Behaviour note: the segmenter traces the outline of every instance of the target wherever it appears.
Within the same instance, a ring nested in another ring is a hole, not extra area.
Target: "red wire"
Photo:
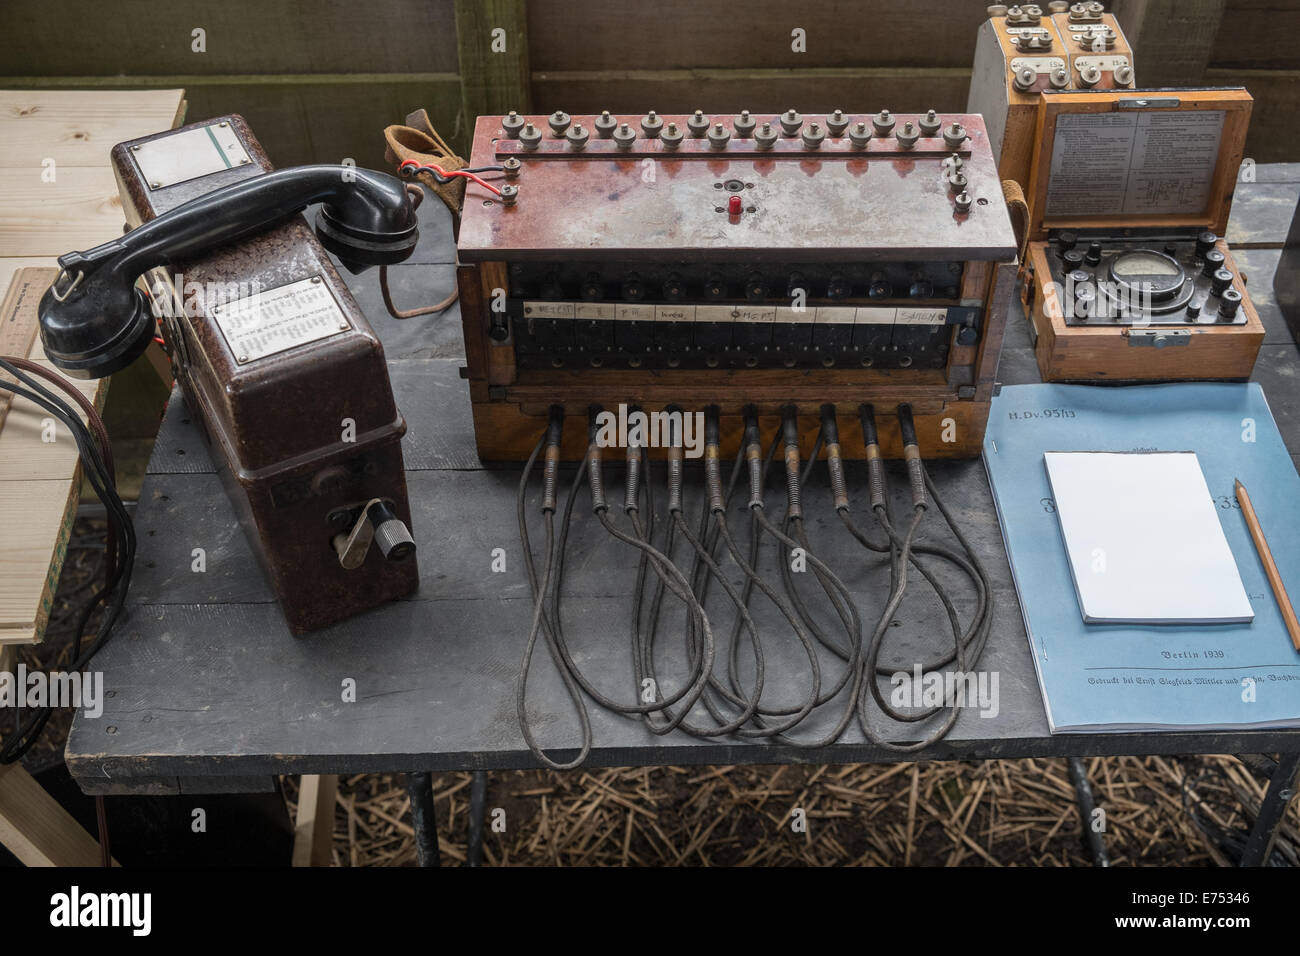
[[[502,193],[499,188],[471,173],[460,170],[447,171],[435,164],[422,164],[414,160],[402,161],[400,169],[413,168],[417,170],[435,171],[442,177],[459,177],[468,179],[484,187],[499,197]]]

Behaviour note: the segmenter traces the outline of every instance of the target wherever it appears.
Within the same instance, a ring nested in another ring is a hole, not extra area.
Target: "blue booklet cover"
[[[1261,388],[1256,384],[1199,383],[1125,387],[1039,384],[1004,387],[993,400],[983,453],[1052,732],[1168,730],[1300,726],[1300,655],[1292,644],[1233,491],[1238,477],[1247,489],[1291,598],[1300,602],[1300,477],[1282,440]],[[1119,625],[1083,623],[1044,462],[1048,451],[1195,451],[1255,615],[1251,623],[1212,625]]]

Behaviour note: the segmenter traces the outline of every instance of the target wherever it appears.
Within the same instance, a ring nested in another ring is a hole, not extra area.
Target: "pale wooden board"
[[[183,114],[184,92],[175,89],[116,91],[0,91],[0,289],[6,290],[18,268],[54,266],[54,257],[73,250],[84,250],[121,234],[124,218],[108,154],[115,143],[177,126]],[[78,500],[79,466],[74,442],[60,425],[53,444],[42,441],[44,411],[18,398],[0,435],[0,594],[0,644],[37,642],[42,634]],[[102,408],[108,381],[75,383]],[[55,160],[53,182],[42,181],[42,161]],[[38,339],[28,354],[48,367]]]
[[[16,257],[0,257],[0,298],[2,298],[11,283],[13,276],[19,269],[44,267],[57,268],[57,260],[55,256],[18,256]]]
[[[26,866],[63,866],[94,867],[100,865],[100,850],[98,842],[19,764],[0,767],[0,842]]]
[[[38,642],[38,636],[36,627],[34,623],[30,625],[18,626],[10,626],[0,625],[0,653],[14,646],[24,644],[33,644]],[[0,669],[8,669],[12,671],[12,667]]]
[[[298,867],[330,865],[335,803],[337,791],[338,777],[334,775],[303,775],[300,780],[298,808],[292,857],[292,865]]]
[[[6,637],[3,629],[16,627],[23,634],[35,624],[38,630],[48,615],[49,603],[64,553],[69,523],[76,509],[77,495],[69,490],[70,482],[68,477],[49,479],[0,482],[0,515],[6,524],[4,544],[0,552],[0,641]]]
[[[107,167],[109,151],[117,143],[167,129],[177,124],[183,91],[173,90],[90,92],[67,90],[22,90],[0,91],[0,167],[22,167],[39,172],[45,159],[53,159],[59,169],[70,167]]]
[[[78,496],[79,454],[74,440],[65,426],[52,422],[48,412],[23,397],[14,397],[0,429],[0,521],[4,521],[7,533],[0,539],[0,643],[30,643],[38,638],[48,614]],[[107,394],[108,380],[68,380],[100,408]],[[58,371],[45,356],[37,337],[26,355],[51,371]],[[23,273],[25,281],[49,278]]]
[[[58,479],[71,480],[79,459],[76,443],[66,426],[53,420],[47,411],[23,397],[15,397],[0,431],[0,482]],[[106,380],[70,380],[85,397],[98,404],[106,389]],[[59,372],[50,362],[38,363],[52,371]],[[78,407],[73,405],[83,423],[87,419]],[[7,544],[0,544],[0,557],[7,551]]]
[[[85,250],[122,234],[125,220],[116,182],[106,158],[104,167],[62,167],[57,170],[54,182],[43,182],[40,167],[20,167],[0,168],[0,256],[58,256],[73,250]]]

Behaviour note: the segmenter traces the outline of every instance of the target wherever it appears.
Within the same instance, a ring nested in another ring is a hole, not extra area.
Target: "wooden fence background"
[[[452,142],[463,145],[468,116],[512,109],[623,112],[750,111],[921,110],[960,111],[965,105],[976,31],[986,12],[981,0],[832,0],[802,6],[783,0],[273,0],[265,2],[120,0],[4,0],[0,20],[0,88],[186,88],[191,120],[235,111],[247,117],[277,165],[351,158],[363,165],[383,165],[381,129],[422,105]],[[1140,85],[1240,84],[1257,99],[1246,155],[1260,162],[1300,159],[1294,127],[1300,81],[1300,0],[1113,0],[1110,4],[1136,49]],[[805,30],[807,53],[791,51],[791,30]],[[491,51],[494,29],[504,30],[505,53]],[[195,51],[194,30],[203,30],[204,51]]]

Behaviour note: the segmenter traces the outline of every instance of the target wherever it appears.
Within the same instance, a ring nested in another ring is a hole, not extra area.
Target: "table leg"
[[[1278,763],[1271,776],[1269,784],[1241,859],[1241,866],[1263,866],[1271,853],[1277,829],[1297,791],[1297,783],[1300,779],[1300,752],[1280,754]]]
[[[293,866],[320,866],[327,867],[331,864],[335,808],[338,780],[336,775],[304,775],[300,777],[297,813],[292,860]]]
[[[1067,760],[1070,779],[1075,789],[1083,835],[1091,855],[1093,865],[1099,867],[1109,867],[1109,860],[1102,833],[1093,827],[1093,812],[1096,806],[1085,766],[1081,758],[1071,757]]]
[[[433,795],[433,774],[428,772],[406,773],[406,785],[411,811],[412,823],[415,835],[418,865],[422,867],[437,867],[441,865],[437,834],[436,817]]]
[[[96,867],[101,863],[101,852],[98,843],[19,763],[0,766],[0,842],[26,866]]]
[[[467,855],[465,865],[470,868],[480,866],[482,862],[482,848],[486,809],[486,802],[488,782],[488,773],[484,771],[477,771],[472,774],[468,835]]]

